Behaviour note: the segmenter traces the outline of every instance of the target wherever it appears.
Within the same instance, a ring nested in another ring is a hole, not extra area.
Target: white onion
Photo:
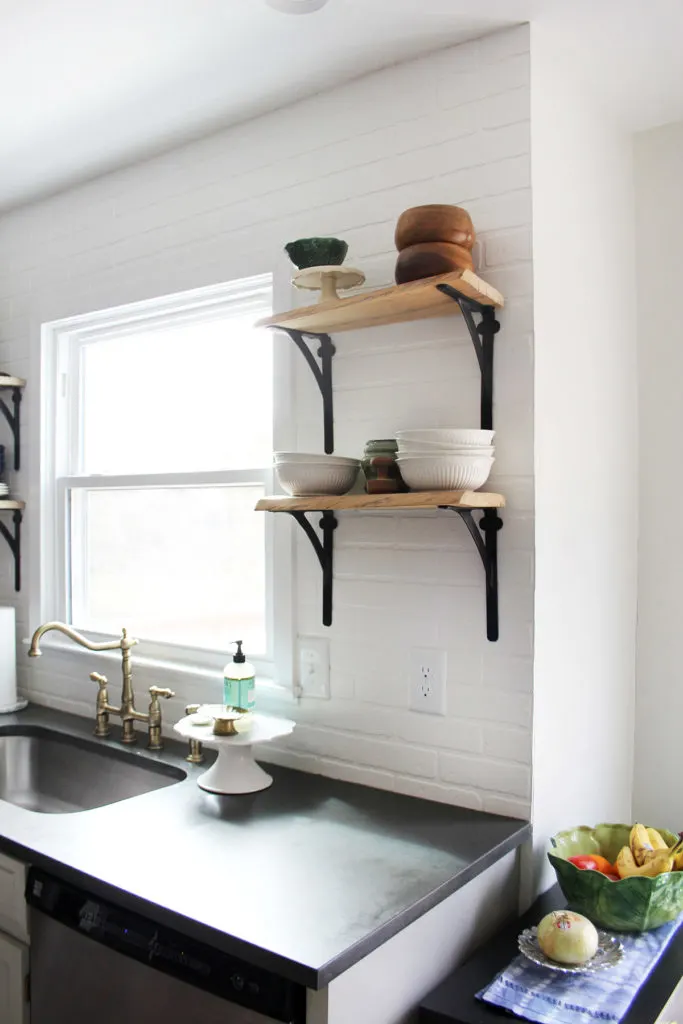
[[[540,947],[546,956],[559,963],[574,964],[583,964],[594,956],[598,948],[598,933],[592,922],[582,915],[569,911],[553,911],[544,917],[538,926],[537,936]]]

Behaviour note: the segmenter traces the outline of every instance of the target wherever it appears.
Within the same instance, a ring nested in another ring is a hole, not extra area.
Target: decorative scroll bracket
[[[20,406],[22,398],[22,391],[20,387],[12,387],[12,395],[13,411],[10,410],[7,404],[1,396],[0,399],[0,411],[4,416],[8,423],[12,432],[14,443],[14,468],[17,472],[20,468]]]
[[[294,511],[289,513],[298,523],[304,531],[312,545],[320,563],[322,571],[322,621],[324,626],[330,626],[332,622],[333,571],[334,531],[339,523],[333,511],[323,511],[319,526],[322,532],[322,543],[304,512]]]
[[[487,639],[491,641],[497,641],[499,637],[497,546],[497,534],[503,525],[503,520],[497,515],[497,510],[492,508],[483,510],[483,515],[478,524],[474,519],[472,510],[446,505],[439,507],[458,513],[465,524],[478,550],[485,572]]]
[[[286,332],[301,352],[312,372],[322,396],[323,410],[324,448],[325,454],[332,454],[334,450],[334,428],[332,374],[332,360],[336,350],[329,334],[317,334],[281,327],[277,329],[280,329]],[[319,366],[311,348],[306,342],[304,337],[309,337],[318,341],[320,345],[317,354],[320,360]]]
[[[494,339],[501,327],[495,316],[495,308],[469,299],[447,284],[441,284],[436,286],[439,291],[453,299],[459,306],[470,335],[480,367],[481,375],[480,429],[493,430],[493,373]],[[481,319],[478,325],[474,320],[473,313],[480,313]]]
[[[21,587],[21,526],[23,515],[21,509],[15,509],[13,513],[14,533],[12,534],[4,522],[0,521],[0,533],[5,539],[14,557],[15,573],[15,591],[20,591]]]

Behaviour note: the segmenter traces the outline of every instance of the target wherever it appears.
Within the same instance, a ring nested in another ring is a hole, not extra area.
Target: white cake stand
[[[197,718],[206,723],[206,716],[194,715],[187,716],[175,724],[174,730],[184,738],[199,740],[208,747],[218,751],[218,757],[212,766],[197,780],[200,787],[206,791],[218,794],[242,794],[258,792],[271,786],[273,778],[254,761],[253,744],[266,742],[291,733],[295,726],[295,721],[255,714],[243,723],[250,723],[250,728],[231,736],[218,736],[213,734],[213,724],[197,724]]]
[[[299,289],[321,291],[320,302],[338,300],[338,289],[344,290],[359,286],[365,282],[365,273],[355,268],[344,265],[326,265],[299,270],[292,276],[292,283]]]

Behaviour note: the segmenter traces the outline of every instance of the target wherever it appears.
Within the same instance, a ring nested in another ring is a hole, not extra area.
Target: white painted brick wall
[[[460,805],[523,816],[529,811],[533,595],[533,373],[528,29],[518,28],[382,71],[0,218],[0,366],[29,378],[24,415],[24,462],[16,488],[31,502],[25,533],[25,580],[34,579],[37,548],[38,343],[41,322],[256,273],[285,273],[284,242],[306,234],[338,234],[350,241],[349,261],[367,267],[369,287],[391,282],[394,258],[393,231],[397,215],[410,205],[428,202],[464,203],[479,230],[476,260],[486,278],[507,295],[495,375],[498,457],[491,485],[507,493],[509,503],[500,540],[501,640],[492,646],[485,639],[483,572],[465,528],[455,516],[430,514],[344,516],[337,531],[334,625],[327,631],[320,624],[320,571],[306,540],[297,536],[298,632],[330,638],[331,700],[291,702],[274,694],[261,695],[264,707],[294,715],[300,727],[270,756],[294,767]],[[335,386],[337,451],[356,454],[368,438],[388,436],[403,425],[478,424],[478,370],[465,325],[455,317],[347,334],[336,337]],[[90,714],[94,697],[83,660],[53,654],[34,667],[19,655],[23,687],[37,699]],[[409,711],[409,658],[412,646],[443,647],[448,663],[446,718]],[[302,450],[321,447],[320,399],[312,379],[295,353],[296,441]],[[214,695],[206,681],[175,674],[168,720],[188,701]],[[19,637],[31,629],[27,588],[15,602],[7,554],[0,546],[1,594],[17,605]],[[137,674],[141,687],[154,680],[145,668]]]

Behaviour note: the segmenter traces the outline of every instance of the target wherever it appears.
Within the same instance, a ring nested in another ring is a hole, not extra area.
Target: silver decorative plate
[[[540,948],[537,937],[537,927],[526,929],[518,936],[518,945],[521,953],[536,964],[562,973],[569,974],[595,973],[616,966],[623,958],[624,954],[623,945],[617,938],[602,931],[598,931],[599,943],[597,952],[590,960],[583,964],[577,965],[560,964],[547,957]]]

